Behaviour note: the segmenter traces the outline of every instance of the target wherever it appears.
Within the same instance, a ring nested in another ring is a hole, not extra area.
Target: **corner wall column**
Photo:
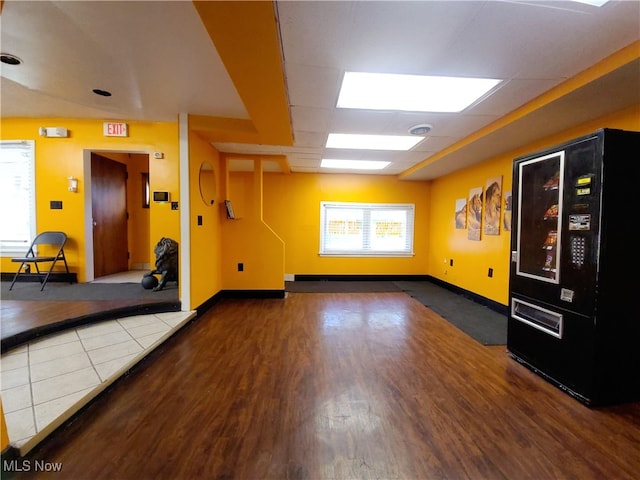
[[[191,281],[190,274],[191,270],[190,245],[191,241],[190,228],[190,193],[189,156],[189,135],[188,114],[182,112],[179,116],[179,162],[180,184],[180,246],[179,250],[180,254],[180,266],[179,279],[181,307],[182,311],[191,311]]]

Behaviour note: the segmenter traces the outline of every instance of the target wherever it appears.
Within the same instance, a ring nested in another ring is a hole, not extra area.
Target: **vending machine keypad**
[[[571,260],[572,264],[580,268],[584,265],[585,259],[586,245],[586,241],[585,237],[577,236],[571,236],[570,240]]]

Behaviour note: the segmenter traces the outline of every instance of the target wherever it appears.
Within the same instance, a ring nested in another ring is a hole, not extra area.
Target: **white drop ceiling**
[[[640,39],[640,2],[635,0],[612,1],[599,8],[568,1],[287,1],[274,2],[274,14],[279,26],[294,145],[262,145],[228,142],[212,142],[222,152],[237,154],[231,162],[232,169],[241,170],[252,164],[238,159],[242,154],[285,155],[291,172],[319,172],[322,157],[391,161],[390,167],[372,174],[397,175],[410,180],[435,178],[583,122],[640,103],[640,62],[636,59],[560,99],[469,143],[465,139],[558,85]],[[249,115],[191,1],[60,1],[10,1],[4,1],[0,17],[2,53],[11,53],[23,59],[20,66],[1,65],[1,117],[41,117],[160,121],[176,121],[179,113],[250,120]],[[487,98],[461,113],[434,114],[430,113],[336,109],[339,87],[345,71],[495,78],[503,79],[502,85]],[[424,123],[434,128],[413,150],[403,152],[324,149],[328,132],[405,135],[411,126]],[[98,97],[90,91],[96,87],[113,92],[112,97]],[[266,162],[265,171],[281,171],[281,162]],[[446,148],[452,153],[439,155]]]

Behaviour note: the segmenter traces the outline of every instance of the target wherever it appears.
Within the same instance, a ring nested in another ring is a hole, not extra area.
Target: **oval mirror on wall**
[[[214,204],[216,192],[216,180],[214,168],[210,163],[205,161],[201,164],[199,172],[199,186],[201,197],[205,204],[210,206]]]

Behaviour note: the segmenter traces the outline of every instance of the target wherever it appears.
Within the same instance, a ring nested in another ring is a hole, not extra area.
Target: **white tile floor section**
[[[24,455],[66,420],[195,316],[196,312],[168,312],[127,317],[87,325],[50,335],[17,347],[2,354],[0,366],[1,380],[0,390],[10,441]]]
[[[137,283],[141,281],[144,274],[149,272],[149,270],[130,270],[123,272],[117,273],[94,279],[91,283]]]

